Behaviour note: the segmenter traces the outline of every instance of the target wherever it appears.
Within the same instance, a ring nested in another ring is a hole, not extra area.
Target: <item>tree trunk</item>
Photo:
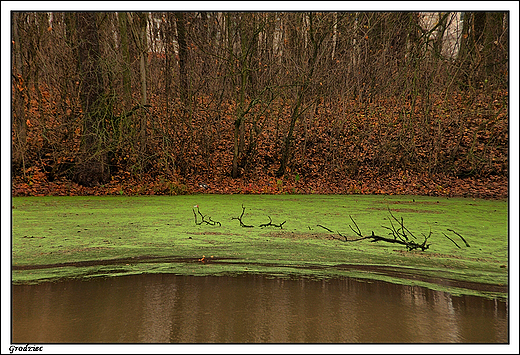
[[[25,161],[24,156],[26,147],[27,133],[27,126],[25,112],[25,101],[23,92],[27,91],[25,87],[24,80],[25,77],[23,72],[22,57],[19,30],[19,21],[20,13],[16,12],[13,12],[13,56],[14,54],[13,66],[14,66],[12,75],[13,83],[12,89],[13,91],[13,113],[14,115],[16,144],[13,148],[13,164],[16,166],[21,168],[24,175],[25,175]]]
[[[129,49],[128,32],[128,16],[126,12],[120,12],[118,14],[120,37],[121,48],[123,59],[123,68],[122,68],[124,100],[124,106],[126,110],[129,110],[131,106],[131,75],[130,66],[131,62]]]
[[[507,53],[507,49],[504,50],[504,43],[500,43],[504,36],[500,36],[503,32],[503,21],[505,14],[502,12],[486,12],[486,20],[484,37],[483,42],[484,71],[485,80],[491,80],[493,83],[496,82],[495,77],[499,77],[502,75],[496,74],[501,72],[499,68],[500,61],[502,61],[504,57],[503,53]]]
[[[179,73],[180,79],[179,90],[181,101],[186,107],[189,96],[188,83],[186,63],[187,63],[187,51],[186,30],[185,23],[184,14],[176,11],[175,15],[177,30],[177,37],[179,48]]]
[[[333,29],[332,48],[332,52],[331,59],[333,60],[335,59],[335,55],[337,43],[338,31],[337,29],[338,25],[338,16],[337,12],[334,12],[333,15]]]
[[[251,47],[254,43],[250,37],[245,24],[247,14],[242,14],[238,19],[237,29],[239,36],[237,36],[239,43],[240,52],[237,54],[233,54],[234,43],[230,43],[230,62],[232,67],[235,64],[233,59],[239,59],[237,60],[239,67],[239,77],[240,81],[238,85],[239,89],[236,116],[234,124],[234,145],[232,167],[232,177],[235,178],[239,176],[238,165],[239,160],[244,148],[244,134],[245,132],[244,123],[246,115],[245,103],[246,95],[246,88],[250,74],[249,73],[249,61],[251,54]]]
[[[282,151],[282,155],[279,169],[277,172],[277,177],[281,177],[285,174],[290,155],[291,145],[294,130],[297,120],[301,114],[301,106],[303,98],[303,94],[304,88],[301,88],[299,92],[297,101],[295,105],[291,116],[291,120],[288,132],[285,138],[283,147]]]
[[[239,176],[238,167],[238,162],[242,151],[243,153],[244,141],[244,129],[245,111],[244,113],[245,105],[245,92],[247,83],[248,71],[246,62],[247,58],[246,39],[244,31],[241,31],[241,36],[245,38],[240,38],[242,46],[240,66],[241,64],[240,73],[240,83],[238,105],[234,127],[234,149],[232,169],[232,177],[235,178]]]
[[[147,36],[147,13],[138,13],[139,18],[139,22],[140,50],[140,64],[141,86],[141,105],[147,105],[147,91],[146,58],[148,53]],[[140,135],[140,144],[141,153],[145,152],[146,144],[146,137],[147,117],[145,112],[141,112]]]
[[[80,155],[76,163],[75,180],[78,183],[85,186],[92,186],[104,183],[107,179],[109,175],[105,162],[105,154],[100,137],[100,135],[104,133],[99,130],[103,127],[102,107],[103,85],[100,64],[100,54],[99,39],[96,22],[96,14],[91,12],[76,13],[77,28],[79,41],[78,49],[79,59],[78,57],[80,71],[82,79],[80,83],[81,101],[83,116],[83,130]]]
[[[294,129],[297,121],[303,111],[301,107],[303,103],[303,99],[306,94],[312,78],[318,56],[318,52],[324,38],[324,37],[318,38],[313,22],[313,15],[311,12],[308,17],[309,27],[309,37],[312,47],[312,54],[308,60],[305,72],[303,74],[303,81],[298,88],[297,99],[291,116],[291,120],[288,132],[286,136],[281,154],[280,166],[276,174],[279,177],[283,176],[286,172],[287,166],[290,157],[293,135]]]
[[[482,44],[486,13],[482,12],[464,12],[462,37],[461,46],[458,57],[462,69],[461,72],[461,82],[464,84],[465,88],[475,88],[477,85],[480,63],[478,49]]]

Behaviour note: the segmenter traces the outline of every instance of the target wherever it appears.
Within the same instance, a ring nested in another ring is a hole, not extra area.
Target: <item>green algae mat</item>
[[[508,293],[508,201],[411,196],[316,195],[189,195],[185,196],[91,197],[12,197],[12,284],[49,282],[65,278],[85,278],[147,273],[170,273],[182,275],[230,275],[253,273],[277,277],[333,278],[351,277],[367,281],[380,280],[401,284],[421,286],[453,293],[505,298]],[[403,231],[402,225],[421,244],[427,236],[428,249],[410,251],[402,244],[373,239],[353,240],[374,234],[389,239],[395,238],[392,231]]]

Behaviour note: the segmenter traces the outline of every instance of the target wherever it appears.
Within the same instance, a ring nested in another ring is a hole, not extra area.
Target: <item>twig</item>
[[[241,228],[242,227],[251,228],[255,226],[251,225],[247,225],[243,223],[242,218],[244,214],[245,210],[245,208],[242,204],[242,212],[240,216],[238,217],[234,217],[230,218],[233,220],[235,219],[239,220]]]
[[[203,222],[198,223],[197,220],[197,214],[196,214],[194,209],[192,209],[194,216],[195,220],[195,224],[198,225],[199,225]]]
[[[467,243],[467,241],[458,233],[451,229],[447,229],[447,230],[452,232],[458,236],[460,237],[467,247],[470,247],[469,243]]]
[[[270,216],[268,214],[269,221],[270,219],[269,223],[264,224],[260,224],[259,227],[264,227],[271,226],[272,224],[272,220]]]
[[[205,216],[201,213],[198,205],[196,205],[197,211],[198,212],[196,213],[194,209],[192,209],[195,219],[195,223],[196,225],[200,225],[203,223],[205,223],[209,225],[217,225],[221,226],[221,223],[217,221],[213,221],[210,216],[206,221]],[[197,218],[197,214],[198,213],[201,217],[201,221],[199,223]]]
[[[404,221],[402,217],[400,222],[392,213],[389,207],[388,210],[391,216],[394,220],[398,222],[401,227],[402,231],[402,234],[405,239],[408,240],[404,231],[408,232],[410,236],[411,236],[415,239],[417,239],[413,234],[412,232],[407,229],[404,225]]]
[[[443,232],[443,235],[448,239],[454,243],[459,249],[461,248],[454,240],[449,237]]]
[[[404,225],[404,221],[402,217],[400,221],[389,211],[393,219],[401,226],[397,229],[390,219],[391,227],[382,226],[391,231],[390,235],[392,235],[393,239],[380,236],[377,235],[372,231],[370,236],[363,236],[362,232],[352,216],[349,216],[355,227],[355,228],[349,225],[350,229],[359,237],[356,239],[349,239],[338,232],[335,233],[344,238],[344,240],[337,238],[333,235],[332,238],[346,242],[353,242],[367,239],[371,239],[371,242],[377,242],[382,241],[390,243],[394,243],[404,245],[409,251],[417,249],[424,251],[431,245],[426,243],[432,233],[431,228],[428,236],[423,235],[425,240],[420,244],[412,240],[408,240],[407,233],[414,238],[417,239]],[[335,232],[321,224],[316,226],[323,228],[332,233]]]
[[[407,241],[406,235],[404,236],[405,238],[404,240],[399,234],[399,230],[396,230],[391,219],[390,220],[391,228],[386,226],[381,226],[384,228],[390,230],[392,235],[393,235],[394,239],[396,239],[398,238],[403,241]],[[402,228],[401,229],[402,231]]]
[[[335,232],[330,229],[322,225],[318,224],[317,226],[323,228],[332,233],[333,233]]]
[[[362,237],[361,231],[360,230],[357,224],[354,220],[350,214],[349,216],[350,218],[356,227],[357,231],[357,232],[352,228],[353,227],[349,225],[350,229],[359,236]]]
[[[393,236],[395,241],[398,237],[402,242],[406,243],[409,240],[405,237],[407,236],[403,236],[407,239],[403,239],[399,234],[399,230],[396,230],[391,220],[390,219],[391,227],[383,226],[381,227],[387,229],[391,231],[392,232],[388,234],[394,235]]]
[[[287,222],[285,221],[279,224],[276,224],[272,223],[272,220],[270,216],[268,214],[269,221],[270,219],[269,223],[259,225],[259,227],[263,227],[272,226],[277,227],[282,229],[283,228],[283,224],[284,224]]]
[[[220,227],[221,225],[221,223],[217,221],[214,221],[210,218],[212,217],[209,217],[209,221],[204,221],[207,223],[213,225],[217,225],[217,223]]]
[[[336,238],[333,234],[332,237],[334,239],[344,241],[348,241],[347,237],[342,235],[341,233],[337,232],[336,233],[341,237],[345,239]],[[328,231],[332,233],[335,233],[332,230],[322,225],[318,224],[317,226],[327,230]]]

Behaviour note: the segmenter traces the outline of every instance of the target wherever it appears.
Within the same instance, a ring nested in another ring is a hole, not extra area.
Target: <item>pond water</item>
[[[252,343],[508,343],[508,300],[492,300],[471,296],[456,296],[415,286],[405,286],[382,282],[366,282],[353,279],[336,279],[323,281],[268,278],[263,276],[211,277],[177,276],[166,274],[151,274],[94,279],[87,281],[68,281],[35,285],[13,285],[12,290],[12,343]]]

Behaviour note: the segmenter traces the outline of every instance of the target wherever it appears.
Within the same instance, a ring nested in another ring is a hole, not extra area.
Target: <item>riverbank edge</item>
[[[60,282],[74,279],[78,279],[87,281],[94,278],[124,277],[129,275],[150,274],[171,274],[179,276],[203,277],[208,276],[240,276],[250,274],[283,279],[306,279],[321,280],[349,278],[364,282],[380,281],[450,293],[454,296],[468,295],[494,299],[508,299],[509,285],[504,285],[479,282],[469,279],[462,279],[455,273],[447,274],[440,270],[406,267],[399,267],[394,265],[370,264],[335,265],[299,264],[288,265],[278,264],[264,265],[240,259],[225,263],[224,267],[218,259],[206,259],[207,261],[195,258],[177,258],[183,261],[175,261],[175,268],[170,262],[157,263],[135,262],[127,258],[123,259],[102,260],[102,265],[81,266],[86,262],[70,263],[66,266],[58,265],[29,265],[12,267],[12,285],[32,285],[50,282]]]

